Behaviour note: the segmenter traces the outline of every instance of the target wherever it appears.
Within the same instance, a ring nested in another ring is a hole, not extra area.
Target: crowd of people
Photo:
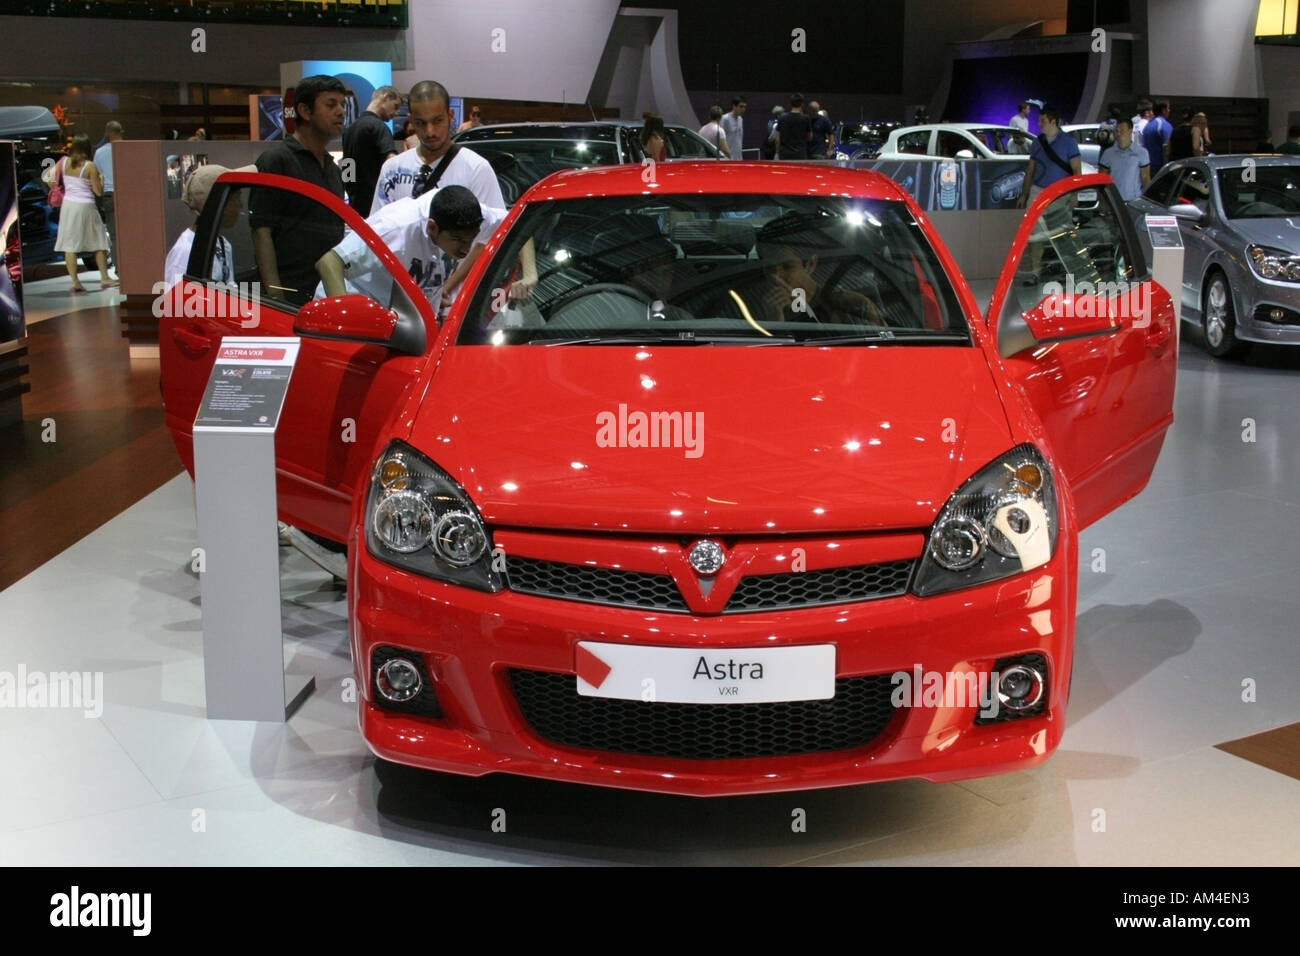
[[[405,98],[391,86],[379,86],[362,115],[344,130],[347,89],[336,76],[318,75],[303,78],[294,89],[295,131],[268,147],[255,161],[257,171],[301,180],[349,202],[361,213],[437,310],[448,305],[506,210],[498,181],[487,159],[454,143],[451,98],[441,82],[419,81],[406,96],[415,146],[403,150],[388,127]],[[247,212],[258,279],[269,296],[300,306],[319,296],[360,292],[386,302],[391,292],[391,278],[356,235],[346,235],[343,220],[322,204],[285,190],[252,189]],[[198,216],[222,167],[208,165],[188,178],[183,199]],[[184,271],[194,239],[192,227],[183,233],[169,254],[166,271],[169,284]],[[215,247],[211,275],[216,281],[230,281],[229,244],[223,239]],[[341,137],[347,177],[327,149]],[[220,228],[229,228],[241,210],[228,201]],[[524,270],[527,279],[536,273],[531,261]]]
[[[760,154],[763,159],[789,160],[824,159],[834,155],[834,128],[825,109],[815,99],[805,104],[803,95],[796,93],[791,95],[789,109],[776,105],[768,122]],[[698,131],[701,137],[719,149],[724,157],[743,160],[744,119],[748,104],[744,96],[735,96],[727,113],[718,104],[709,108],[708,120]],[[642,145],[649,144],[645,154],[653,158],[662,154],[663,119],[655,114],[645,114],[642,135]],[[656,135],[661,142],[653,141]]]

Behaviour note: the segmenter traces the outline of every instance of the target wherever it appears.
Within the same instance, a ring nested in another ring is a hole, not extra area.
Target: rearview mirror
[[[1197,206],[1187,203],[1179,203],[1169,207],[1168,212],[1172,215],[1179,219],[1194,222],[1200,222],[1204,217],[1205,213]]]
[[[955,158],[962,159],[976,159],[974,152],[969,149],[960,149],[955,153]]]
[[[394,310],[386,308],[364,295],[350,294],[313,300],[302,306],[295,317],[294,332],[305,337],[390,346],[398,322],[398,315]]]

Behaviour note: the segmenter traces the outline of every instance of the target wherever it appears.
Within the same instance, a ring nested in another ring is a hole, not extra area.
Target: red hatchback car
[[[364,739],[381,759],[469,775],[508,772],[591,784],[705,796],[834,786],[913,776],[943,781],[1029,768],[1046,759],[1061,739],[1071,679],[1078,532],[1144,488],[1171,422],[1177,351],[1171,298],[1153,282],[1126,210],[1108,177],[1073,177],[1043,192],[1024,218],[985,317],[927,217],[896,184],[874,173],[789,164],[703,162],[562,172],[537,183],[509,212],[441,324],[402,262],[340,201],[294,180],[248,174],[223,175],[201,218],[183,294],[203,304],[161,324],[166,421],[192,469],[191,423],[222,335],[302,335],[301,353],[276,436],[281,519],[347,546],[350,635]],[[310,263],[342,239],[346,227],[364,240],[382,283],[333,299],[283,262]],[[252,229],[268,228],[267,209],[282,253],[278,288],[262,292]],[[234,255],[238,284],[214,287],[206,265],[222,247]],[[1085,210],[1074,199],[1082,189],[1102,195]]]

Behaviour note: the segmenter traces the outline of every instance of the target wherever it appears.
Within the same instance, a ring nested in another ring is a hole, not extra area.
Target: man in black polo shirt
[[[314,263],[342,239],[345,229],[341,218],[316,201],[281,189],[254,189],[250,198],[249,212],[255,258],[266,294],[299,306],[312,299],[318,279]],[[345,193],[340,170],[325,148],[342,133],[347,88],[333,76],[320,75],[304,78],[295,89],[296,132],[264,151],[256,161],[257,171],[299,179],[324,189],[342,199]]]
[[[796,93],[790,97],[790,109],[781,115],[776,124],[776,159],[791,160],[807,159],[809,155],[809,144],[812,138],[812,126],[810,117],[802,112],[803,100],[802,94]]]
[[[397,114],[402,102],[401,94],[392,86],[381,86],[376,89],[367,109],[343,134],[343,154],[345,160],[353,160],[354,174],[346,184],[350,205],[364,218],[369,216],[373,197],[381,166],[390,157],[398,153],[388,122]]]

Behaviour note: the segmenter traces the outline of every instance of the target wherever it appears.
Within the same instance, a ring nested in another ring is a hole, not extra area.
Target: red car
[[[534,185],[497,230],[441,325],[401,261],[340,201],[291,179],[227,173],[201,216],[183,296],[201,305],[161,324],[165,412],[183,461],[192,468],[191,423],[222,335],[302,335],[302,350],[276,437],[281,519],[346,546],[351,643],[364,739],[383,760],[468,775],[507,772],[599,785],[706,796],[834,786],[906,777],[943,781],[1032,768],[1059,744],[1070,691],[1079,532],[1145,487],[1171,421],[1177,347],[1171,298],[1153,282],[1125,206],[1106,176],[1073,177],[1047,189],[1029,208],[984,317],[935,229],[896,183],[870,172],[790,164],[692,162],[563,172]],[[341,240],[345,225],[366,241],[384,289],[310,301],[312,275],[289,276]],[[202,290],[225,205],[237,199],[246,211],[226,230],[240,285]],[[283,298],[246,302],[259,275],[251,230],[275,236]],[[1081,189],[1102,195],[1085,210],[1074,200]]]

